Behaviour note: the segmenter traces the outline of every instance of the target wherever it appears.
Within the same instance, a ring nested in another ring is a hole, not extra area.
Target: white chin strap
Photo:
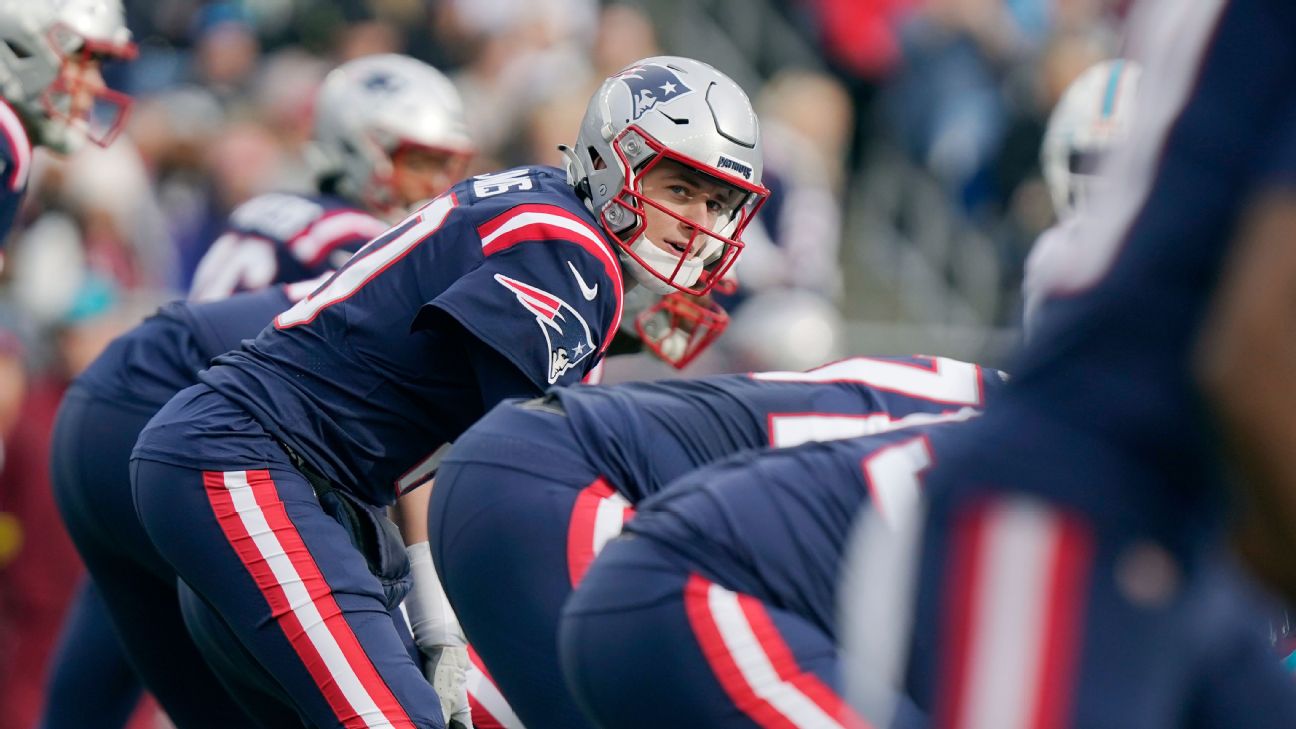
[[[710,263],[719,258],[724,246],[716,239],[705,235],[701,256],[688,257],[681,266],[679,254],[659,247],[641,233],[629,247],[647,266],[667,279],[675,272],[674,282],[677,286],[694,287],[699,280],[705,264]],[[628,256],[622,255],[623,259],[636,281],[654,293],[664,295],[674,291],[675,287],[658,277]],[[674,271],[678,264],[680,270]]]

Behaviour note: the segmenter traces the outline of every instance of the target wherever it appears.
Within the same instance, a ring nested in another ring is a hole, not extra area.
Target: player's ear
[[[593,163],[594,169],[598,170],[605,169],[607,166],[605,162],[593,147],[589,147],[588,150],[590,158]]]

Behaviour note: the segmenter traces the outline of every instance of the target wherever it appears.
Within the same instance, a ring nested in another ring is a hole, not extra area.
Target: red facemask
[[[81,130],[89,140],[100,146],[108,146],[120,133],[128,117],[131,101],[130,96],[104,87],[95,72],[93,81],[82,78],[71,69],[77,65],[87,68],[98,61],[109,60],[129,61],[136,57],[138,50],[133,43],[117,44],[85,39],[73,58],[65,56],[58,78],[42,93],[41,101],[47,115],[73,129]],[[68,45],[66,35],[76,33],[66,26],[59,25],[50,30],[50,42],[57,49]]]
[[[611,238],[625,254],[662,281],[685,293],[700,296],[707,294],[731,268],[742,249],[741,235],[769,194],[768,189],[739,178],[721,173],[710,166],[666,148],[632,125],[622,132],[621,137],[631,134],[638,138],[629,142],[645,144],[656,153],[643,167],[631,174],[631,178],[603,213],[602,221]],[[725,235],[716,230],[696,224],[641,193],[639,181],[655,166],[668,159],[701,172],[739,190],[743,195],[731,214],[738,219],[725,222],[730,234]],[[692,232],[672,271],[665,271],[651,265],[632,249],[645,227],[645,209],[649,206],[692,228]],[[695,283],[688,285],[676,280],[686,263],[702,251],[710,240],[720,247],[718,253],[713,252]],[[627,215],[634,215],[638,221],[633,227],[619,232],[615,230],[616,218],[628,219]],[[631,167],[619,140],[612,145],[624,170]]]
[[[729,317],[726,311],[713,301],[675,292],[663,296],[659,301],[636,316],[635,329],[646,347],[661,359],[678,369],[683,369],[705,350],[722,334],[729,324]]]

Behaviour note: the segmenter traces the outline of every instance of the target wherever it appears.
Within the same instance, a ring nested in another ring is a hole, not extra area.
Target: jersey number
[[[276,318],[276,328],[284,329],[311,322],[324,309],[347,298],[408,253],[440,228],[457,202],[452,195],[445,195],[430,202],[389,231],[364,246],[325,284]]]
[[[194,276],[189,295],[191,301],[203,302],[223,299],[239,291],[256,290],[266,287],[274,281],[278,270],[275,246],[270,240],[231,232],[220,236],[202,258]]]
[[[874,508],[880,513],[885,522],[893,526],[907,523],[916,517],[923,485],[922,474],[931,466],[932,458],[929,442],[925,436],[918,436],[878,450],[864,458],[861,464]]]
[[[853,382],[923,400],[967,407],[980,407],[982,403],[981,368],[975,364],[943,358],[932,358],[932,367],[896,361],[857,357],[844,360],[805,372],[769,372],[752,374],[754,379],[770,381],[823,383],[830,382]],[[770,445],[777,447],[790,447],[813,441],[825,441],[870,435],[931,417],[927,414],[920,414],[894,421],[887,413],[859,415],[800,413],[771,413],[769,423]]]
[[[840,382],[853,382],[922,400],[960,406],[980,407],[982,403],[981,372],[979,365],[940,357],[931,357],[931,367],[896,361],[857,357],[833,363],[804,372],[769,372],[752,374],[753,379],[770,381],[823,383]]]

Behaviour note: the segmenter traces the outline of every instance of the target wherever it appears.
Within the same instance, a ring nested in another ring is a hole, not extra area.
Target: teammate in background
[[[407,214],[411,206],[441,194],[464,176],[473,151],[458,93],[447,78],[431,66],[403,55],[385,54],[359,58],[339,66],[327,75],[316,98],[313,135],[319,194],[268,193],[244,203],[230,215],[227,231],[217,239],[196,268],[189,299],[206,302],[273,284],[305,280],[341,266],[353,252]]]
[[[887,359],[852,358],[808,371],[715,376],[702,379],[554,389],[542,400],[503,403],[461,436],[439,472],[428,515],[434,563],[470,642],[514,711],[529,726],[589,726],[562,683],[555,645],[560,608],[604,543],[616,535],[638,504],[681,475],[742,450],[793,446],[804,442],[857,436],[894,427],[898,423],[982,408],[1002,390],[1003,373],[944,358],[912,357]]]
[[[649,58],[606,80],[592,98],[565,172],[551,168],[519,168],[465,180],[360,250],[338,273],[239,350],[222,356],[155,416],[139,437],[131,464],[137,512],[145,533],[181,579],[184,604],[203,650],[222,656],[216,671],[262,721],[295,714],[316,727],[347,726],[360,722],[425,727],[444,727],[439,697],[405,651],[385,612],[397,598],[401,565],[413,570],[415,585],[436,584],[426,540],[425,512],[403,524],[412,559],[406,564],[380,528],[368,528],[374,549],[363,553],[321,503],[358,521],[432,478],[447,445],[496,402],[579,381],[599,360],[620,319],[623,287],[632,284],[704,295],[727,270],[741,250],[740,235],[763,199],[757,120],[743,91],[715,69],[688,58]],[[440,664],[465,651],[445,638],[434,607],[415,593],[407,604],[417,643]],[[274,676],[269,687],[246,676]]]
[[[173,302],[110,345],[71,385],[61,404],[53,436],[51,457],[54,494],[64,521],[91,578],[69,616],[52,676],[42,728],[124,727],[141,692],[115,641],[117,636],[130,648],[130,663],[178,727],[245,727],[252,723],[213,674],[190,638],[180,611],[174,571],[155,550],[135,518],[128,467],[131,448],[146,422],[177,392],[197,382],[197,375],[212,359],[258,333],[268,321],[313,289],[320,281],[309,281],[293,286],[278,286],[203,304]],[[107,624],[112,626],[107,643],[102,633]]]
[[[1067,88],[1050,115],[1041,150],[1041,163],[1057,220],[1056,224],[1039,236],[1026,261],[1023,284],[1024,327],[1029,330],[1040,303],[1051,284],[1047,277],[1065,274],[1067,255],[1083,256],[1083,252],[1070,253],[1073,247],[1084,243],[1073,241],[1069,234],[1079,211],[1087,206],[1102,182],[1096,179],[1098,167],[1130,134],[1142,70],[1136,62],[1119,58],[1097,63],[1079,75]]]
[[[1268,0],[1215,1],[1191,4],[1154,0],[1134,6],[1129,56],[1143,63],[1143,95],[1131,135],[1103,171],[1112,178],[1067,234],[1076,254],[1049,282],[1031,339],[1013,367],[1014,381],[993,409],[961,430],[923,479],[931,498],[918,548],[901,559],[913,559],[913,593],[878,582],[881,593],[910,593],[914,607],[887,618],[865,618],[878,607],[861,598],[847,605],[845,615],[862,634],[884,642],[901,633],[899,656],[866,651],[852,657],[865,695],[874,681],[880,694],[902,687],[941,729],[990,726],[1198,727],[1198,697],[1222,684],[1203,679],[1212,659],[1192,637],[1210,632],[1210,617],[1226,594],[1210,578],[1227,536],[1231,514],[1219,440],[1203,413],[1197,377],[1203,372],[1209,393],[1249,455],[1278,453],[1274,461],[1252,460],[1253,477],[1288,472],[1262,468],[1291,457],[1288,445],[1264,450],[1290,435],[1290,406],[1289,333],[1273,315],[1290,316],[1290,246],[1296,112],[1289,90],[1296,81],[1296,5]],[[1293,586],[1290,548],[1271,549],[1269,524],[1286,523],[1285,501],[1258,500],[1253,558],[1279,588]],[[1291,724],[1291,705],[1279,711],[1238,700],[1228,724]],[[1242,485],[1247,492],[1290,498],[1292,481],[1256,478]],[[1251,624],[1262,630],[1268,616],[1253,610]],[[889,684],[887,665],[902,667]]]
[[[5,237],[11,228],[26,189],[35,144],[60,153],[72,152],[88,139],[101,147],[110,144],[120,131],[126,119],[131,99],[107,88],[100,71],[104,62],[133,60],[137,51],[125,22],[120,0],[66,0],[62,1],[0,0],[0,115],[0,240]]]

